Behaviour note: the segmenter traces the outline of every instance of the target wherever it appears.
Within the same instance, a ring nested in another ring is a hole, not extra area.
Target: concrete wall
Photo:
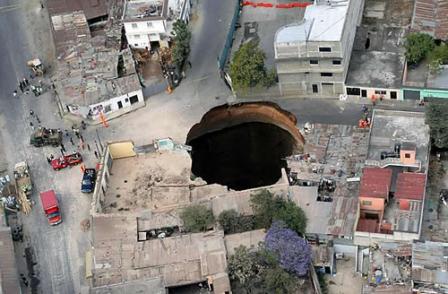
[[[378,211],[382,213],[384,211],[384,207],[385,199],[381,198],[364,197],[360,196],[359,198],[360,208],[363,210],[369,210]],[[371,203],[370,205],[366,204],[370,202]]]
[[[354,86],[346,85],[345,90],[345,94],[346,94],[351,97],[362,98],[367,98],[371,99],[373,97],[378,100],[382,97],[383,99],[402,100],[403,100],[403,91],[399,89],[387,88],[377,88],[358,86]],[[347,87],[348,88],[355,88],[359,89],[360,93],[359,95],[348,95]],[[396,98],[392,98],[392,92],[394,92],[396,96]],[[363,94],[363,89],[365,94],[364,96]],[[380,94],[383,93],[385,94]]]
[[[97,119],[99,116],[99,112],[102,111],[107,115],[113,112],[120,110],[127,112],[135,108],[136,106],[141,107],[145,105],[143,94],[142,90],[141,89],[131,92],[127,94],[123,95],[95,104],[89,106],[92,114],[92,119]],[[136,103],[131,104],[131,97],[136,96],[138,99]],[[120,109],[120,105],[122,106]]]
[[[374,243],[385,241],[410,241],[419,239],[419,234],[415,233],[399,232],[396,231],[391,234],[387,234],[373,233],[354,231],[354,244],[361,246],[369,246]]]
[[[132,20],[134,21],[124,22],[124,26],[127,40],[130,46],[141,49],[150,48],[150,41],[160,41],[160,34],[167,34],[166,27],[166,20],[150,20],[152,21],[144,20]]]

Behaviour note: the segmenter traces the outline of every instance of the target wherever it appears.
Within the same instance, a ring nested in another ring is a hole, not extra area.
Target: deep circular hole
[[[192,147],[192,173],[202,178],[209,184],[214,183],[225,185],[234,190],[240,190],[269,185],[276,183],[281,176],[281,168],[287,167],[284,158],[293,153],[295,143],[294,139],[290,133],[273,124],[256,122],[252,122],[230,127],[217,131],[205,134],[186,143]]]

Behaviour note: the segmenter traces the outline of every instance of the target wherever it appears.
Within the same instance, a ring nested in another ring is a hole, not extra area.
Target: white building
[[[123,22],[128,43],[132,48],[146,49],[150,49],[155,46],[167,46],[168,39],[172,30],[172,23],[177,20],[180,19],[188,23],[190,18],[191,4],[190,0],[128,0],[126,2],[123,17]]]
[[[336,97],[344,93],[344,83],[347,73],[357,26],[361,19],[364,0],[315,0],[314,4],[307,7],[305,13],[304,18],[301,22],[288,25],[279,29],[276,33],[274,43],[276,66],[281,94],[299,96]]]

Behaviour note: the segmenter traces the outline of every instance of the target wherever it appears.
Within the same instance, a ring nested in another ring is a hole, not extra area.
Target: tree
[[[417,64],[429,54],[435,47],[435,43],[433,37],[427,34],[423,33],[411,33],[406,36],[405,45],[406,51],[405,55],[409,63],[413,64]]]
[[[185,229],[190,232],[196,232],[205,231],[214,224],[215,220],[212,211],[206,207],[201,205],[191,205],[183,210],[180,216],[183,221]]]
[[[440,46],[436,46],[433,50],[433,51],[429,53],[430,68],[432,72],[438,72],[443,64],[447,64],[448,62],[448,44],[441,44]]]
[[[254,254],[250,253],[246,247],[242,245],[235,249],[235,253],[229,257],[228,266],[229,275],[230,279],[238,281],[242,287],[247,291],[245,292],[250,292],[250,288],[252,287],[257,275],[257,268],[256,259]]]
[[[268,74],[265,67],[265,53],[258,47],[258,43],[254,41],[250,41],[240,47],[234,56],[230,65],[230,75],[234,89],[239,90],[245,90],[260,85],[269,86],[272,82],[272,74]]]
[[[174,35],[174,45],[172,51],[172,59],[175,64],[181,69],[190,52],[190,47],[191,33],[186,23],[181,20],[177,20],[173,25],[173,30],[172,34]]]
[[[222,211],[218,217],[218,221],[220,225],[221,225],[223,229],[225,234],[233,233],[236,232],[239,224],[239,219],[240,215],[239,214],[236,210],[232,209],[228,210],[226,210]]]
[[[272,268],[264,269],[262,281],[265,289],[270,291],[267,293],[283,294],[288,293],[297,293],[298,285],[297,278],[290,274],[279,266]]]
[[[299,277],[307,275],[311,260],[311,248],[309,244],[294,231],[287,228],[283,222],[277,221],[272,224],[271,229],[269,229],[265,238],[265,243],[266,249],[277,255],[280,267],[293,274]]]
[[[430,135],[432,143],[435,147],[443,149],[448,148],[448,125],[445,118],[448,116],[448,104],[442,103],[430,102],[426,108],[425,119],[430,128]]]
[[[255,217],[255,227],[269,228],[274,220],[278,220],[282,221],[291,229],[301,234],[305,233],[307,220],[306,216],[302,209],[290,200],[287,200],[279,196],[276,196],[267,190],[263,190],[251,196],[251,203]]]

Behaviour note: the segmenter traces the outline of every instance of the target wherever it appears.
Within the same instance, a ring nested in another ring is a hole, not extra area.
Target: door
[[[119,109],[123,108],[123,105],[121,101],[120,100],[117,104]]]
[[[367,97],[367,90],[361,90],[361,96],[363,97]]]

